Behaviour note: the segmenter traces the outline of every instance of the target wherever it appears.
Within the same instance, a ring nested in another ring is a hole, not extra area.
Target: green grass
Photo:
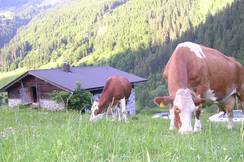
[[[0,74],[0,89],[2,88],[12,81],[26,72],[28,70],[25,68],[20,68],[11,72],[1,73]]]
[[[185,162],[194,161],[231,161],[244,161],[244,133],[242,124],[235,124],[235,129],[231,131],[227,129],[226,123],[207,123],[208,114],[202,113],[202,119],[203,131],[199,133],[195,133],[191,135],[182,135],[175,131],[168,131],[170,120],[156,119],[150,119],[151,115],[147,115],[145,111],[139,114],[135,117],[129,118],[130,123],[118,122],[113,122],[105,118],[98,122],[92,123],[89,122],[89,115],[81,115],[74,112],[58,112],[42,111],[16,108],[8,111],[7,107],[3,107],[0,111],[0,161],[73,161],[112,161],[116,162],[121,161],[187,161]]]

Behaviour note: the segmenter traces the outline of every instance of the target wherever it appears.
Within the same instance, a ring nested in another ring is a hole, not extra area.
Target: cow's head
[[[188,134],[192,133],[191,116],[193,111],[196,110],[196,106],[201,104],[205,102],[207,100],[195,97],[194,98],[191,94],[191,91],[188,89],[179,89],[176,94],[175,96],[170,96],[158,97],[154,99],[155,104],[156,104],[161,107],[164,107],[170,104],[171,104],[171,111],[172,109],[174,110],[172,116],[173,114],[172,120],[174,120],[174,123],[178,130],[183,134]]]
[[[89,121],[97,121],[103,118],[103,117],[105,113],[106,112],[100,113],[99,112],[99,103],[96,101],[95,100],[92,106],[91,111],[92,112],[90,117]]]

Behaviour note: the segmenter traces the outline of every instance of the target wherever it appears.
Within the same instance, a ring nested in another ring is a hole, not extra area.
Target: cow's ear
[[[196,107],[197,106],[198,106],[206,102],[206,99],[196,97],[192,97],[193,101]]]
[[[169,96],[165,96],[163,97],[158,97],[154,99],[154,103],[159,106],[161,107],[165,107],[169,105],[171,103],[172,105],[174,98],[175,97]]]

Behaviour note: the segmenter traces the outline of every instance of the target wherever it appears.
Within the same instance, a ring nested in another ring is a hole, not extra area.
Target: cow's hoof
[[[200,127],[195,127],[194,130],[194,132],[199,132],[203,129],[201,127],[199,128]]]
[[[228,129],[234,129],[234,126],[232,125],[228,125]]]
[[[181,134],[192,134],[192,132],[190,131],[182,131]]]
[[[176,130],[176,127],[175,126],[171,126],[170,125],[169,130]]]

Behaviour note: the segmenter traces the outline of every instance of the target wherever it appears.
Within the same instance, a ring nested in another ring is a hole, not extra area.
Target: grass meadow
[[[151,119],[151,114],[144,111],[138,112],[136,117],[129,118],[129,123],[120,122],[116,121],[112,122],[110,118],[104,117],[100,122],[90,123],[88,114],[79,114],[76,112],[54,112],[39,110],[23,109],[15,108],[10,110],[6,107],[2,107],[0,111],[0,161],[6,162],[11,161],[34,161],[32,162],[46,161],[50,162],[55,161],[83,161],[87,162],[92,161],[106,161],[110,162],[129,161],[143,162],[148,161],[164,161],[168,162],[175,161],[187,162],[192,161],[219,161],[217,162],[227,161],[244,162],[244,138],[243,123],[235,124],[235,130],[227,130],[227,123],[212,123],[206,122],[209,114],[205,113],[202,114],[202,122],[203,128],[202,132],[191,134],[193,135],[182,135],[175,131],[168,130],[170,121],[165,119]]]
[[[28,70],[25,68],[20,68],[11,72],[6,72],[4,73],[0,72],[0,89],[7,85],[9,83],[23,74]]]

